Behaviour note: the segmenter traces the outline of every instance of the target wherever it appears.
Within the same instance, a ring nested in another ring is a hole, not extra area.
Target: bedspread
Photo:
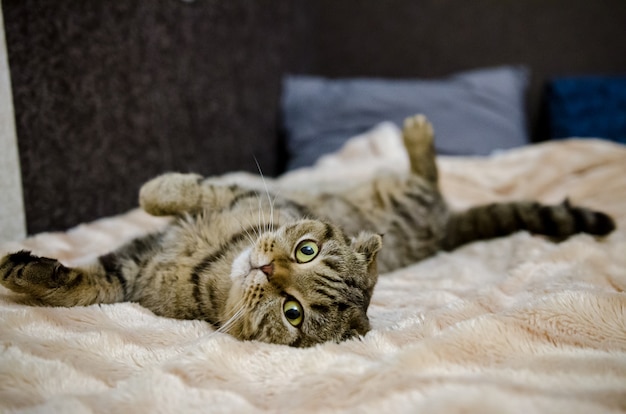
[[[442,191],[455,209],[486,202],[530,198],[557,203],[568,197],[574,203],[600,209],[614,216],[619,228],[604,240],[580,234],[558,245],[524,231],[505,238],[471,244],[380,276],[369,311],[373,329],[365,337],[338,344],[328,343],[305,349],[236,340],[226,334],[216,333],[206,322],[166,319],[132,303],[69,308],[28,307],[15,295],[0,286],[0,411],[51,412],[335,412],[525,413],[532,412],[605,413],[626,411],[626,159],[626,148],[600,140],[567,140],[519,148],[485,158],[439,158]],[[132,237],[163,226],[165,221],[135,210],[123,215],[85,224],[64,233],[42,234],[0,246],[0,253],[26,248],[37,254],[57,257],[69,265],[100,255]],[[384,125],[372,133],[355,139],[339,152],[320,160],[316,166],[287,174],[269,185],[297,188],[304,181],[318,183],[320,188],[332,182],[365,179],[380,168],[399,171],[408,168],[395,129]]]

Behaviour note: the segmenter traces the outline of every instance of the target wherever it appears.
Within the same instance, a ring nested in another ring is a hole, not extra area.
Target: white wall
[[[21,179],[21,173],[19,161],[10,78],[2,10],[0,1],[0,242],[23,239],[26,234],[25,218]]]

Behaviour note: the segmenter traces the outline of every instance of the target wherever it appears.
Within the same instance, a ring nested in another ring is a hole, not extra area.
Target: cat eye
[[[305,240],[300,242],[296,248],[295,253],[296,259],[298,263],[306,263],[312,261],[316,257],[319,252],[319,247],[314,241],[310,240]]]
[[[287,300],[283,305],[283,312],[285,316],[288,321],[292,326],[297,327],[302,323],[303,317],[303,311],[300,303],[295,300]]]

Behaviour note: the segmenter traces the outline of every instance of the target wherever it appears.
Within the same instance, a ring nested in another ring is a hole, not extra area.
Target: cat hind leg
[[[438,173],[435,159],[434,138],[434,131],[431,124],[424,115],[419,114],[414,116],[406,118],[404,122],[403,135],[403,141],[409,157],[411,170],[412,173],[422,177],[432,184],[436,184],[438,179]]]

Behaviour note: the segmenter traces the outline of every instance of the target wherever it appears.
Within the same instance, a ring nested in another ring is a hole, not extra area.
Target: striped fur
[[[442,247],[447,250],[451,250],[468,242],[505,236],[517,231],[524,230],[534,233],[544,235],[559,241],[578,233],[588,233],[594,235],[601,236],[611,233],[615,228],[615,224],[609,216],[603,213],[571,205],[567,199],[562,204],[550,206],[534,202],[495,203],[472,208],[466,211],[452,214],[448,220],[445,239]]]
[[[545,206],[534,202],[501,203],[475,207],[464,212],[450,212],[438,190],[432,128],[422,115],[407,119],[403,133],[412,171],[407,177],[381,177],[341,194],[273,194],[263,189],[221,184],[194,174],[166,174],[145,184],[140,193],[140,204],[151,214],[176,216],[171,225],[160,233],[139,238],[84,267],[69,268],[53,259],[37,257],[27,252],[17,252],[0,259],[0,283],[17,292],[26,294],[46,305],[69,306],[135,301],[163,316],[188,319],[201,319],[238,338],[298,346],[307,346],[326,341],[339,341],[364,334],[370,329],[366,311],[380,270],[386,272],[475,240],[504,236],[520,230],[541,234],[560,240],[579,232],[601,235],[609,234],[615,226],[606,214],[570,205]]]

